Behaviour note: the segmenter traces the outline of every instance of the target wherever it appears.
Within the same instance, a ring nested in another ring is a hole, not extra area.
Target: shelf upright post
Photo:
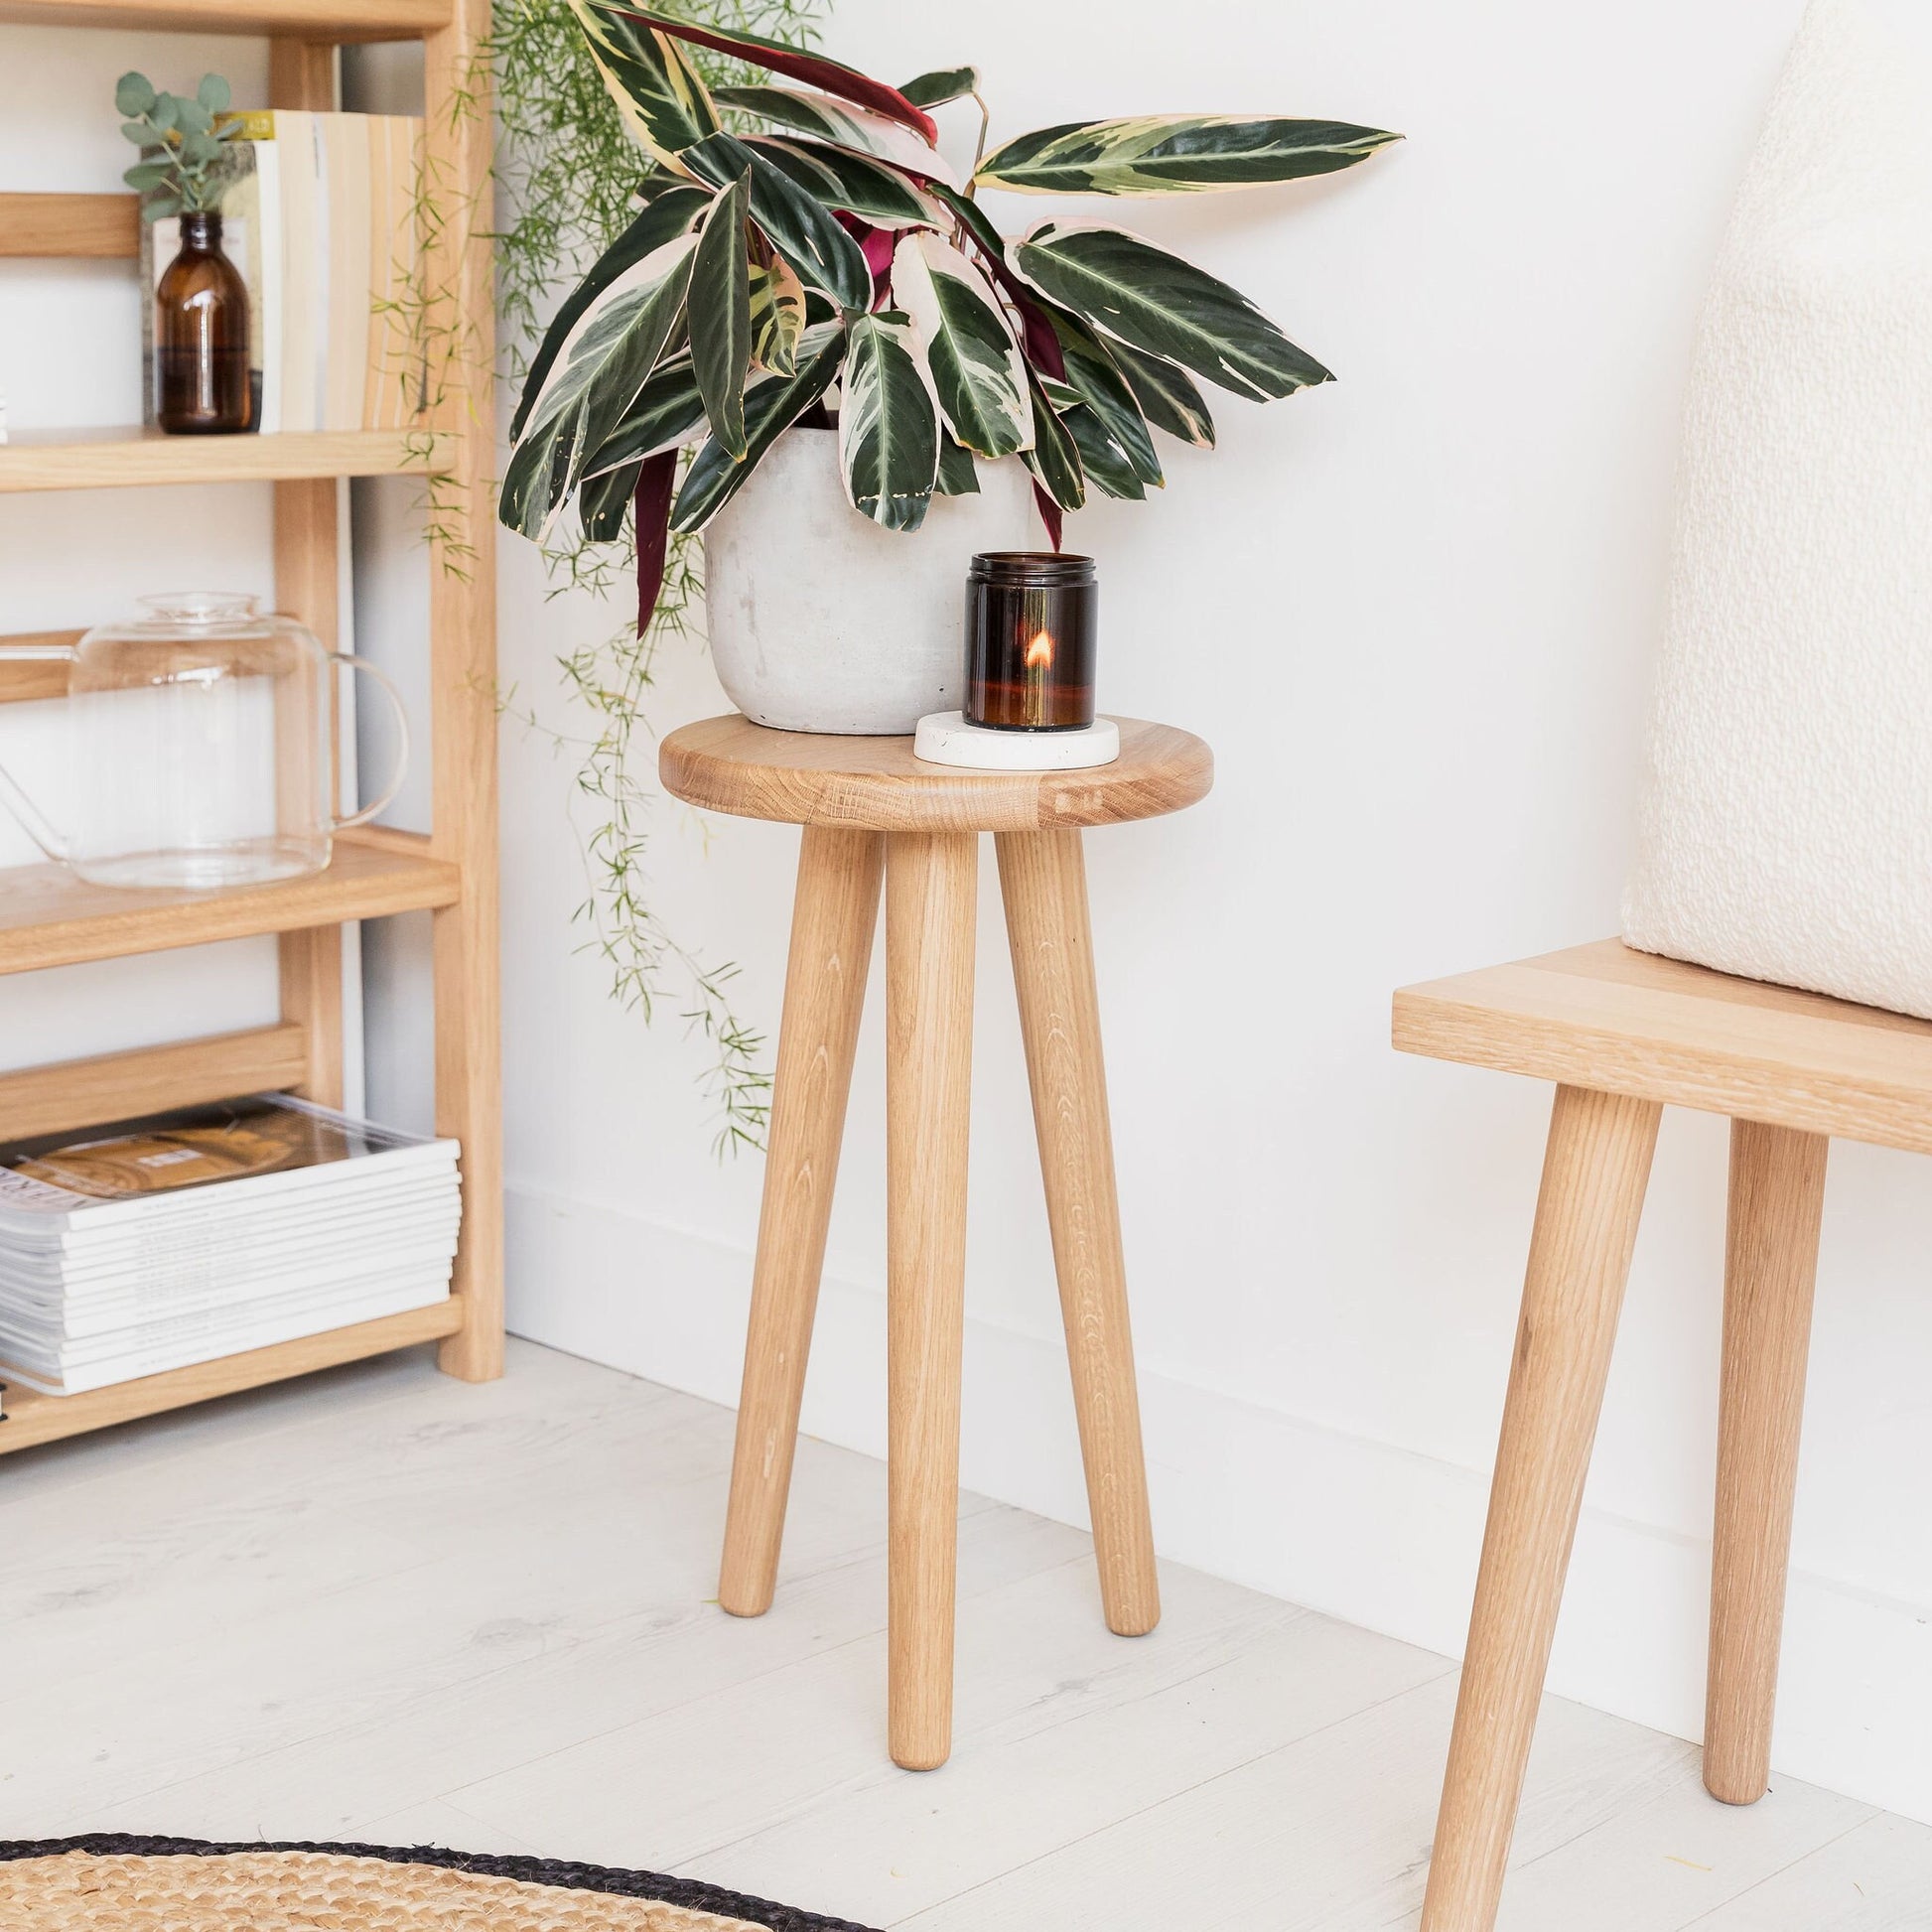
[[[340,649],[340,490],[335,478],[277,482],[274,486],[274,570],[277,609],[304,621],[328,650]],[[305,1029],[308,1071],[298,1093],[325,1106],[340,1107],[344,1099],[343,928],[328,926],[284,934],[279,943],[282,1018]],[[270,107],[331,112],[340,105],[338,50],[325,42],[279,38],[270,42],[269,79]]]
[[[456,0],[450,22],[425,37],[426,198],[433,212],[425,245],[434,427],[449,438],[432,506],[440,528],[430,556],[433,853],[462,867],[462,897],[433,916],[437,1131],[461,1142],[466,1209],[454,1283],[464,1321],[440,1346],[440,1366],[464,1380],[489,1380],[503,1371],[503,1286],[498,937],[494,529],[493,284],[490,249],[492,133],[487,62],[489,0]]]

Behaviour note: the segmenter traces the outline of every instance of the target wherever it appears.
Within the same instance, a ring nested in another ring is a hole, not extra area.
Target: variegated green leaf
[[[1145,196],[1222,190],[1325,174],[1350,167],[1402,137],[1384,130],[1327,121],[1227,116],[1151,116],[1075,123],[1041,129],[1009,141],[979,166],[976,184],[1041,194],[1088,193],[1112,196]]]
[[[685,233],[623,273],[580,319],[535,400],[505,473],[499,506],[500,520],[526,535],[543,536],[584,473],[586,463],[619,428],[684,325],[695,237]]]
[[[920,230],[901,236],[894,255],[893,289],[911,321],[940,405],[954,436],[967,447],[994,460],[1011,455],[1033,442],[1033,424],[1023,359],[993,291],[964,255],[938,234]]]
[[[1075,432],[1087,474],[1106,484],[1089,457],[1089,445],[1103,432],[1109,446],[1118,450],[1141,483],[1159,487],[1166,481],[1138,402],[1111,353],[1111,346],[1080,321],[1063,310],[1049,309],[1046,313],[1061,347],[1067,385],[1098,422],[1099,430],[1084,437]]]
[[[832,209],[848,211],[876,225],[891,229],[922,225],[938,228],[950,225],[947,211],[911,178],[884,164],[840,149],[803,139],[751,136],[746,144],[765,155],[809,195]]]
[[[585,537],[593,542],[616,542],[621,534],[624,515],[629,507],[642,467],[642,459],[637,459],[583,481],[579,494],[580,517]]]
[[[751,270],[749,286],[753,364],[762,370],[784,375],[795,373],[797,344],[806,324],[806,298],[802,283],[782,259],[774,259],[769,265]]]
[[[927,109],[975,94],[981,85],[980,70],[971,65],[952,69],[929,71],[900,86],[899,93],[918,107]]]
[[[678,43],[600,0],[570,0],[608,88],[634,139],[661,162],[675,166],[675,157],[685,148],[719,130],[721,123],[703,82]]]
[[[937,144],[937,129],[930,117],[891,86],[816,52],[740,30],[723,29],[645,7],[618,8],[630,18],[680,39],[795,79],[905,125],[928,144]],[[619,0],[597,0],[597,4],[615,8]]]
[[[1188,374],[1169,361],[1150,355],[1115,339],[1107,344],[1108,350],[1135,397],[1148,424],[1198,448],[1214,448],[1216,430],[1204,399]]]
[[[520,436],[531,409],[549,377],[559,352],[592,303],[623,273],[687,230],[708,206],[703,192],[688,185],[657,195],[597,262],[557,312],[531,363],[509,433],[512,443]]]
[[[744,389],[753,353],[746,224],[751,207],[749,170],[716,198],[702,224],[692,260],[689,302],[691,354],[699,388],[715,436],[734,457],[742,460],[746,453]]]
[[[767,155],[726,133],[716,133],[686,149],[680,158],[694,176],[722,189],[750,171],[752,215],[760,231],[806,284],[821,289],[844,310],[866,310],[872,301],[872,278],[859,244],[826,207],[798,186]]]
[[[820,93],[762,84],[719,88],[715,96],[718,102],[753,114],[774,125],[840,149],[889,163],[918,177],[936,179],[956,188],[960,185],[949,164],[935,149],[898,122]]]
[[[933,197],[960,224],[967,234],[1001,272],[1010,274],[1005,259],[1006,241],[978,203],[939,184],[934,184],[931,190]]]
[[[1079,509],[1085,501],[1085,483],[1077,446],[1041,388],[1038,378],[1030,374],[1031,398],[1035,437],[1033,446],[1021,453],[1022,459],[1044,494],[1063,510]]]
[[[1017,273],[1042,294],[1129,345],[1178,363],[1221,387],[1255,400],[1274,399],[1333,378],[1330,372],[1298,347],[1246,297],[1206,272],[1124,230],[1047,221],[1009,248],[1009,258]]]
[[[661,363],[622,415],[618,425],[582,465],[582,475],[588,480],[690,441],[706,424],[705,409],[690,355],[676,355]]]
[[[823,396],[837,376],[846,347],[844,328],[835,322],[809,328],[800,344],[795,374],[755,380],[746,396],[748,454],[739,462],[714,438],[708,439],[693,458],[671,514],[670,527],[686,534],[703,528],[743,485],[778,437]]]
[[[850,324],[840,405],[839,441],[848,496],[860,512],[890,529],[915,531],[923,520],[934,487],[939,454],[939,426],[935,404],[908,321],[902,315],[887,312],[855,318]]]
[[[962,495],[981,493],[973,454],[959,444],[942,426],[935,493],[943,495]]]
[[[1108,422],[1089,406],[1078,405],[1063,412],[1060,419],[1078,451],[1085,480],[1109,496],[1130,500],[1145,500],[1146,484]]]

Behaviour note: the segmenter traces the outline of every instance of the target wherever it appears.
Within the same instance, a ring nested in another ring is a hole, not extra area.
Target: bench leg
[[[1104,1610],[1109,1628],[1121,1635],[1146,1635],[1159,1621],[1160,1603],[1143,1454],[1081,840],[1078,830],[999,834],[996,844],[1079,1427]]]
[[[967,1176],[978,840],[971,832],[892,833],[887,860],[888,1339],[889,1365],[889,1742],[894,1761],[907,1769],[936,1769],[950,1751]]]
[[[1704,1768],[1705,1787],[1717,1798],[1731,1804],[1752,1804],[1766,1791],[1804,1391],[1829,1141],[1823,1136],[1735,1119],[1731,1129],[1722,1383]]]
[[[1490,1500],[1484,1543],[1422,1921],[1422,1932],[1491,1932],[1497,1904],[1661,1113],[1656,1103],[1564,1086],[1556,1095]]]
[[[879,833],[806,825],[802,834],[750,1319],[720,1585],[721,1605],[735,1615],[761,1615],[772,1601],[809,1347],[881,887],[885,838]]]

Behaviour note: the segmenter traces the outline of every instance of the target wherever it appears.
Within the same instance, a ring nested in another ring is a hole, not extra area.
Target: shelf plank
[[[139,428],[116,427],[80,430],[19,430],[0,449],[0,492],[240,482],[266,482],[410,473],[427,476],[442,462],[442,439],[405,431],[336,431],[210,436],[174,436]]]
[[[139,252],[138,199],[130,194],[0,193],[0,258],[137,259]]]
[[[0,0],[0,24],[16,24],[283,36],[334,42],[357,42],[416,39],[450,24],[452,0]]]
[[[461,871],[454,863],[366,842],[346,833],[336,840],[334,863],[324,872],[305,879],[221,893],[116,890],[85,884],[61,865],[39,865],[0,872],[0,975],[312,927],[456,904],[461,896]]]
[[[86,632],[77,629],[9,634],[0,637],[0,704],[66,698],[69,688],[70,663],[61,656],[8,656],[9,651],[58,651],[75,646]]]
[[[307,1036],[301,1025],[287,1024],[32,1067],[0,1076],[0,1136],[11,1141],[89,1128],[165,1110],[294,1087],[308,1077]]]
[[[0,1425],[1,1454],[452,1335],[462,1325],[461,1300],[453,1297],[433,1306],[76,1395],[50,1398],[14,1384],[6,1392],[6,1418]]]

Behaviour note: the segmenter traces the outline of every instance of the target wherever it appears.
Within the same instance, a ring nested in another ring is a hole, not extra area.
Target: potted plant
[[[141,212],[145,221],[180,216],[180,247],[155,287],[154,345],[157,421],[170,433],[238,433],[250,428],[249,308],[244,279],[222,251],[222,198],[233,174],[231,142],[243,132],[240,117],[229,115],[230,88],[221,75],[206,74],[192,98],[157,90],[141,72],[129,71],[117,82],[115,100],[124,119],[121,132],[140,149],[140,158],[122,178],[142,196]]]
[[[1173,116],[1075,122],[1017,137],[988,154],[977,70],[960,67],[892,87],[816,53],[608,0],[572,0],[586,38],[628,128],[644,152],[637,215],[563,304],[533,358],[515,415],[499,513],[506,526],[540,539],[572,508],[593,541],[634,526],[641,625],[656,604],[670,532],[705,533],[710,643],[726,691],[754,719],[796,731],[901,732],[945,702],[958,677],[957,595],[972,550],[1023,547],[1030,495],[1057,548],[1063,514],[1099,492],[1136,500],[1164,481],[1151,430],[1211,447],[1214,429],[1198,380],[1265,402],[1331,377],[1241,293],[1121,227],[1049,219],[1009,241],[975,202],[979,187],[1115,197],[1199,192],[1307,177],[1350,167],[1399,136],[1369,127],[1280,117]],[[981,103],[981,153],[964,179],[942,157],[930,109],[969,97]],[[731,56],[781,80],[707,88],[685,47]]]

